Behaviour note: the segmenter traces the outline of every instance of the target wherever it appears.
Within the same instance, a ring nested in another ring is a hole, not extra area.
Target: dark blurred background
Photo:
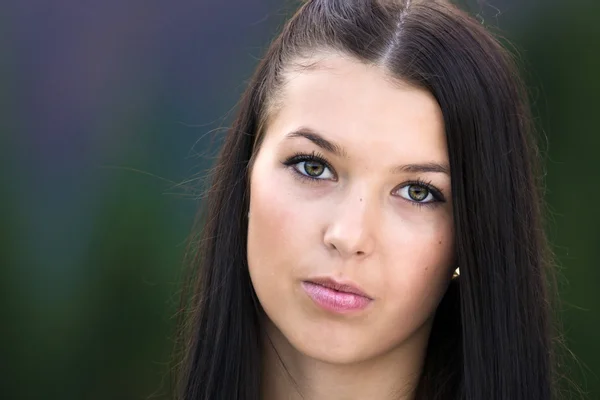
[[[276,0],[81,1],[3,0],[0,4],[0,295],[0,399],[168,399],[168,362],[185,244],[198,203],[202,173],[210,165],[221,131],[231,120],[231,112],[261,54],[295,4]],[[496,0],[485,3],[475,0],[462,3],[484,23],[498,27],[516,47],[532,92],[537,123],[548,141],[543,143],[547,172],[547,200],[552,212],[548,231],[559,263],[565,339],[578,361],[570,363],[570,377],[592,399],[600,399],[600,269],[595,261],[600,259],[600,174],[599,159],[600,25],[597,21],[600,1]]]

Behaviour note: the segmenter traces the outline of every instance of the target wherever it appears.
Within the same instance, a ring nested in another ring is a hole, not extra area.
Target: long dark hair
[[[262,368],[261,318],[263,313],[249,278],[246,256],[249,169],[263,137],[269,109],[283,83],[282,72],[296,61],[321,50],[348,55],[361,62],[382,67],[394,77],[431,92],[443,112],[451,170],[456,258],[461,277],[453,280],[436,313],[423,370],[417,390],[416,399],[521,400],[541,400],[554,398],[552,299],[551,259],[542,221],[542,173],[525,90],[509,52],[476,20],[445,1],[355,0],[314,0],[305,2],[283,28],[260,63],[239,104],[237,115],[225,138],[196,235],[190,243],[192,247],[190,289],[183,296],[178,396],[181,400],[259,399]]]

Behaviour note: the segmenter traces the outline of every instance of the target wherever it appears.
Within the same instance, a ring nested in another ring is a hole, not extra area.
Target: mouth
[[[320,286],[334,290],[338,292],[353,294],[367,298],[372,300],[372,298],[362,291],[358,286],[351,283],[338,282],[330,278],[314,278],[306,281]]]
[[[336,313],[347,313],[359,311],[364,309],[374,300],[356,286],[352,284],[338,282],[326,277],[322,279],[314,279],[303,281],[302,284],[303,289],[316,305],[323,309]]]

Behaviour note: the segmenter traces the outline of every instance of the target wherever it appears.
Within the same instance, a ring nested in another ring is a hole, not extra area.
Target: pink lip
[[[324,279],[315,279],[308,281],[303,281],[302,286],[305,291],[312,300],[323,309],[339,313],[351,312],[361,310],[367,307],[373,299],[357,288],[351,285],[338,283],[330,279],[326,278]]]

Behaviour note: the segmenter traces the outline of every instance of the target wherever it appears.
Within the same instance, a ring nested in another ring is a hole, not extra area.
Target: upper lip
[[[319,278],[313,278],[306,280],[308,282],[316,284],[342,292],[354,294],[371,299],[373,299],[363,291],[355,284],[351,282],[345,281],[338,281],[332,278],[328,277],[323,277]]]

